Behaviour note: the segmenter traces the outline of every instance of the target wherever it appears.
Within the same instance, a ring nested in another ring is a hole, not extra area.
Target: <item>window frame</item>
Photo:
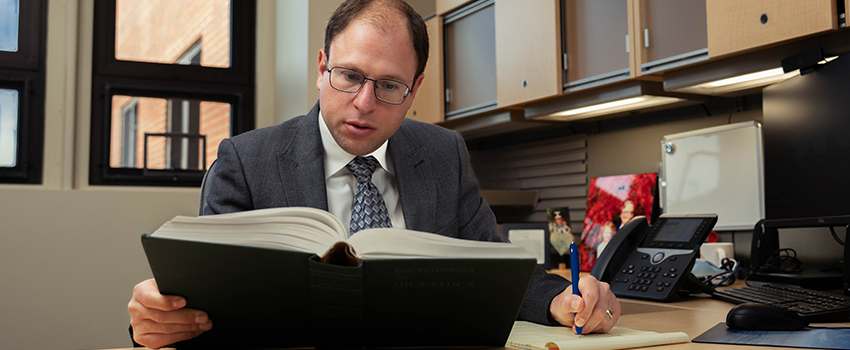
[[[42,184],[44,139],[45,65],[47,10],[46,0],[20,0],[19,4],[18,35],[18,50],[14,52],[0,51],[0,88],[18,90],[18,106],[16,163],[15,167],[0,167],[0,183],[13,184]]]
[[[255,53],[256,1],[231,0],[231,50],[230,67],[224,68],[117,60],[115,56],[115,37],[117,0],[97,0],[95,4],[95,13],[92,82],[92,96],[89,175],[89,185],[169,186],[192,187],[200,186],[205,170],[171,170],[167,172],[153,172],[143,168],[112,168],[110,164],[110,152],[112,113],[112,97],[118,95],[172,99],[189,99],[229,103],[231,107],[230,136],[254,129],[255,123]]]

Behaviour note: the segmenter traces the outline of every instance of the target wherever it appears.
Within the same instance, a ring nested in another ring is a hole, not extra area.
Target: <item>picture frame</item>
[[[608,243],[624,224],[636,216],[646,216],[650,221],[655,203],[657,178],[657,173],[642,173],[599,177],[591,178],[589,183],[587,205],[580,242],[577,242],[579,251],[581,271],[592,271],[599,254],[606,248]]]
[[[515,245],[525,248],[531,256],[537,259],[538,265],[547,270],[552,268],[552,264],[550,255],[551,247],[549,237],[549,226],[546,221],[541,223],[506,223],[502,225],[502,231],[507,238]]]

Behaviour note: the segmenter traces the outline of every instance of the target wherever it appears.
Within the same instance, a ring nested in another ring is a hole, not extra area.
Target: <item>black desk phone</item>
[[[717,222],[717,214],[664,214],[650,227],[645,216],[637,216],[625,224],[614,236],[597,260],[591,274],[598,279],[609,283],[612,291],[616,296],[659,301],[670,301],[689,278],[691,270],[699,254],[699,249]]]

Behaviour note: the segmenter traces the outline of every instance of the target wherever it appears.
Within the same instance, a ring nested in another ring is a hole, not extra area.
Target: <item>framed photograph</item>
[[[548,218],[550,243],[556,252],[561,256],[568,256],[569,249],[569,245],[573,242],[575,238],[570,226],[570,215],[568,207],[559,207],[557,208],[547,208],[547,214]]]
[[[550,253],[551,247],[549,239],[549,234],[548,223],[506,223],[501,226],[505,235],[515,245],[525,248],[531,256],[537,259],[538,265],[545,269],[551,269]]]
[[[651,221],[657,177],[655,173],[645,173],[591,178],[589,186],[586,212],[579,248],[581,271],[591,271],[599,254],[604,250],[611,239],[623,225],[635,216],[645,216]]]

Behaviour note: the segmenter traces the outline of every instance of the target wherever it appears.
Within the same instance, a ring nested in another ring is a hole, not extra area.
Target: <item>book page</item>
[[[287,207],[285,208],[270,208],[231,213],[193,217],[181,216],[175,217],[172,221],[184,219],[189,219],[189,220],[201,218],[205,221],[215,222],[222,221],[230,221],[238,219],[263,220],[281,217],[299,217],[314,220],[329,228],[333,231],[338,232],[340,237],[344,238],[346,234],[347,229],[338,219],[328,212],[323,210],[306,207]]]
[[[510,243],[477,241],[453,238],[437,234],[393,228],[380,228],[360,231],[348,239],[348,243],[353,246],[357,256],[366,259],[418,258],[531,258],[526,250]]]
[[[615,349],[623,349],[668,344],[688,342],[690,337],[684,332],[662,333],[635,330],[616,326],[607,334],[590,334],[579,336],[573,333],[571,328],[560,326],[547,326],[524,321],[516,321],[508,339],[506,346],[522,349],[549,350],[545,345],[549,342],[557,344],[559,349],[596,349],[600,350]]]
[[[345,230],[341,223],[328,212],[312,208],[290,207],[292,208],[276,208],[196,217],[178,216],[166,223],[151,235],[157,237],[236,245],[292,250],[320,254],[326,251],[333,243],[345,240]]]
[[[354,249],[358,257],[366,259],[416,258],[530,258],[526,250],[510,243],[477,241],[452,238],[436,234],[395,228],[383,228],[363,230],[348,238],[346,229],[333,215],[325,211],[312,208],[291,207],[265,209],[233,213],[195,217],[178,216],[163,225],[151,235],[157,237],[225,244],[290,250],[314,253],[322,256],[335,242],[348,241]]]

